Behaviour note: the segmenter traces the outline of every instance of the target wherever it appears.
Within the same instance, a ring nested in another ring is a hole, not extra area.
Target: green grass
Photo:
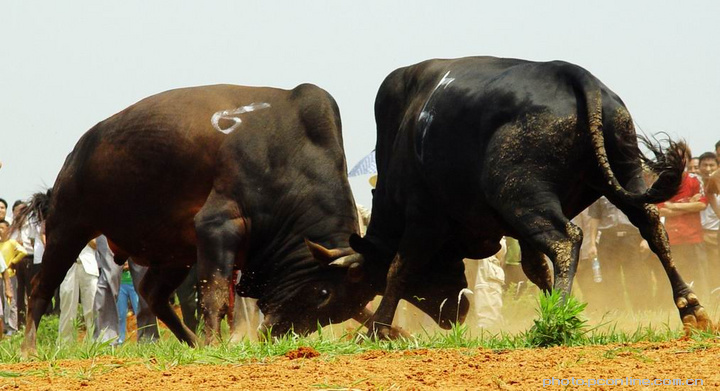
[[[140,364],[156,370],[167,370],[174,367],[191,364],[224,365],[239,365],[263,362],[304,346],[311,347],[321,353],[320,360],[333,360],[342,355],[356,354],[374,350],[400,351],[418,349],[444,349],[467,348],[466,354],[476,354],[473,349],[483,348],[498,351],[560,345],[572,346],[634,343],[641,341],[666,341],[682,337],[682,328],[656,321],[668,315],[664,313],[655,316],[643,315],[642,319],[653,319],[662,326],[641,325],[634,328],[617,327],[624,319],[604,314],[597,323],[590,324],[582,315],[585,305],[570,297],[562,304],[559,294],[552,295],[517,299],[524,304],[508,303],[507,311],[526,311],[525,306],[538,311],[531,327],[517,332],[494,332],[470,330],[469,325],[456,325],[449,331],[425,330],[410,337],[389,341],[377,341],[366,337],[363,330],[346,328],[340,333],[337,326],[320,329],[311,336],[303,337],[291,334],[261,342],[252,342],[246,339],[235,343],[227,342],[228,326],[223,322],[223,341],[214,346],[191,348],[177,341],[170,332],[161,327],[161,338],[155,343],[136,343],[128,336],[128,342],[119,346],[85,339],[75,344],[56,345],[58,320],[56,316],[45,316],[38,332],[37,354],[27,359],[22,358],[20,347],[23,336],[19,334],[0,341],[0,363],[16,363],[28,360],[48,362],[47,366],[35,375],[58,375],[89,379],[118,367]],[[708,349],[717,339],[717,334],[698,332],[691,337],[695,342],[690,351]],[[82,370],[68,372],[58,364],[60,359],[81,359],[90,361]],[[624,351],[610,348],[606,354],[609,359],[624,354],[634,355],[642,360],[642,354],[631,350]],[[12,378],[22,375],[11,371],[2,370],[0,378]],[[97,358],[113,357],[112,364],[98,364]],[[346,389],[353,384],[343,384]]]
[[[537,311],[538,317],[526,335],[530,346],[545,347],[562,345],[571,346],[583,343],[587,329],[587,319],[583,318],[582,313],[587,304],[579,302],[574,296],[568,296],[564,301],[562,292],[554,291],[548,294],[541,294],[538,301],[539,305]]]

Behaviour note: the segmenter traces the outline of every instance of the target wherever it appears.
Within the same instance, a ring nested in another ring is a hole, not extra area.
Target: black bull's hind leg
[[[549,293],[552,288],[552,277],[550,268],[546,261],[543,253],[534,249],[528,242],[520,240],[521,252],[521,265],[523,271],[530,281],[536,285],[545,292]]]
[[[647,241],[650,248],[659,258],[668,277],[672,288],[674,301],[687,332],[691,328],[708,329],[712,327],[712,323],[706,311],[700,303],[696,295],[681,277],[672,260],[671,252],[667,234],[661,222],[657,207],[649,204],[644,205],[642,209],[630,207],[620,203],[616,204],[628,217],[632,223],[638,227],[643,238]]]
[[[167,268],[154,268],[151,266],[140,283],[140,294],[148,304],[155,316],[164,323],[180,341],[184,342],[193,347],[197,345],[197,338],[193,332],[187,327],[182,322],[173,309],[169,302],[170,295],[176,290],[188,275],[190,268],[186,267],[175,268],[171,269]]]
[[[542,199],[535,196],[541,192],[532,193],[528,190],[522,194],[533,194],[525,199],[518,205],[501,206],[505,216],[514,216],[508,219],[521,238],[523,271],[529,272],[528,277],[542,289],[546,291],[549,287],[549,276],[545,262],[540,253],[547,255],[553,263],[554,273],[553,289],[561,291],[564,297],[570,294],[574,276],[576,272],[583,235],[579,227],[570,222],[564,215],[559,200],[546,197]],[[516,213],[517,209],[524,213]]]
[[[563,296],[569,295],[571,291],[573,279],[576,273],[580,247],[583,235],[581,230],[569,221],[565,220],[564,226],[559,225],[546,231],[537,232],[531,235],[530,242],[535,247],[547,255],[553,263],[554,273],[553,289],[562,292]],[[541,282],[546,285],[547,280]],[[542,266],[534,266],[538,269]],[[544,289],[543,285],[538,286]],[[525,256],[522,261],[526,261]],[[536,263],[540,259],[535,259]]]

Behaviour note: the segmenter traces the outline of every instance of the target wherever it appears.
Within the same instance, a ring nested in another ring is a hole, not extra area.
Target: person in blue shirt
[[[131,274],[129,268],[128,262],[124,263],[121,278],[121,282],[117,302],[119,329],[119,334],[118,343],[122,343],[125,341],[126,333],[126,320],[128,313],[128,301],[131,302],[133,314],[137,314],[139,305],[139,298],[135,290]]]

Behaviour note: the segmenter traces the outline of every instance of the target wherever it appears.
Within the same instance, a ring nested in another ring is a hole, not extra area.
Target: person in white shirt
[[[710,272],[708,277],[711,291],[720,286],[720,280],[717,271],[720,266],[720,247],[718,234],[720,227],[720,220],[716,212],[720,207],[720,195],[706,193],[708,203],[707,207],[700,213],[703,230],[703,240],[708,261]],[[711,175],[718,169],[718,159],[714,152],[705,152],[699,158],[699,173],[705,186],[709,184]]]
[[[76,317],[79,300],[82,304],[84,321],[88,331],[87,335],[92,337],[94,328],[93,306],[98,283],[99,271],[95,253],[96,249],[96,242],[94,238],[81,251],[76,261],[68,271],[60,286],[60,312],[58,342],[65,343],[74,341],[73,321]]]
[[[16,200],[13,205],[13,222],[11,226],[11,238],[14,239],[23,246],[27,254],[15,267],[17,280],[17,311],[19,319],[25,319],[27,304],[31,288],[31,269],[33,264],[34,254],[33,231],[35,228],[28,217],[27,208],[27,203],[21,200]]]
[[[501,250],[493,256],[482,259],[464,259],[466,276],[468,287],[473,293],[469,298],[470,306],[467,322],[471,328],[493,329],[501,326],[503,322],[502,309],[503,304],[502,299],[503,287],[505,280],[505,274],[503,268],[504,259],[507,252],[506,240],[502,237],[501,244]]]

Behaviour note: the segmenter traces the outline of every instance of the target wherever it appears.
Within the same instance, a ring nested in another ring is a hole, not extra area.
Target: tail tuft
[[[638,140],[647,148],[654,158],[649,158],[641,154],[642,163],[648,170],[654,174],[657,178],[650,188],[645,192],[646,197],[644,201],[650,203],[656,203],[663,202],[671,198],[676,194],[680,187],[684,170],[686,165],[686,160],[688,152],[686,145],[683,141],[676,142],[667,137],[663,140],[659,140],[654,137],[651,139],[643,135],[638,135]]]

